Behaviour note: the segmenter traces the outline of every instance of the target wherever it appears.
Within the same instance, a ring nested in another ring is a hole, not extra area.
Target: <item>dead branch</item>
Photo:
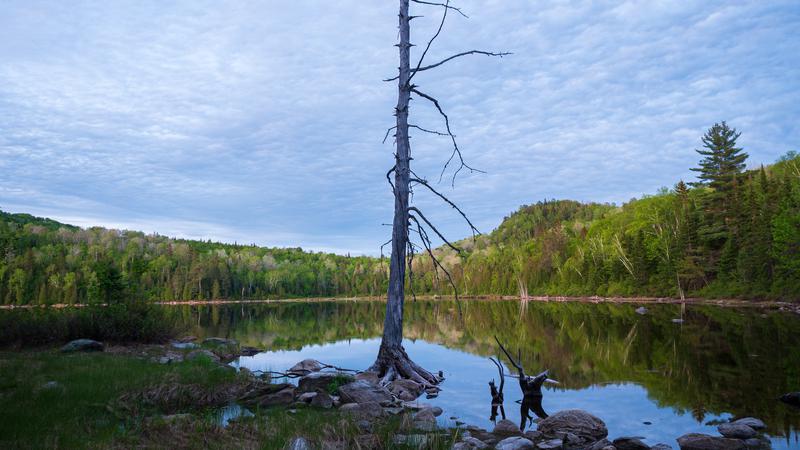
[[[457,247],[447,240],[439,231],[424,215],[419,209],[411,205],[407,210],[416,212],[420,217],[437,235],[441,239],[452,249],[458,253],[461,254],[461,249]]]
[[[387,129],[385,136],[382,141],[382,142],[384,145],[391,131],[396,129],[397,127],[398,126],[394,126]]]
[[[474,172],[485,173],[485,172],[470,166],[464,161],[463,156],[458,146],[455,136],[452,132],[447,114],[443,110],[437,99],[416,89],[416,87],[412,85],[411,92],[431,102],[436,108],[445,121],[447,133],[450,137],[453,145],[453,151],[450,157],[445,164],[440,175],[440,182],[447,168],[455,156],[458,156],[460,165],[453,175],[452,185],[454,185],[455,179],[459,172],[464,168],[468,169],[470,173]]]
[[[418,221],[413,215],[409,215],[409,218],[417,224],[417,230],[425,248],[434,265],[434,269],[438,282],[438,276],[437,267],[443,271],[447,277],[449,282],[453,289],[454,296],[460,319],[463,319],[463,315],[458,295],[458,290],[450,273],[435,256],[431,245],[431,241],[427,233]],[[422,219],[431,226],[429,222],[423,216]]]
[[[469,18],[468,16],[461,11],[461,9],[449,5],[449,0],[447,4],[432,2],[430,2],[422,0],[410,0],[414,3],[422,4],[426,5],[439,6],[456,11],[464,17]]]
[[[414,182],[422,185],[426,187],[456,210],[464,219],[470,227],[473,235],[473,240],[476,235],[481,235],[481,233],[471,222],[463,211],[455,204],[445,196],[436,190],[431,186],[424,180],[417,178],[413,178],[409,181]]]
[[[411,72],[409,76],[407,81],[407,85],[411,85],[411,81],[416,73],[418,72],[423,61],[432,44],[442,31],[444,23],[445,23],[449,6],[449,1],[451,0],[446,0],[446,3],[442,6],[444,6],[444,10],[441,21],[437,30],[428,42],[425,49],[419,59],[415,68]]]
[[[441,136],[448,136],[448,134],[433,130],[426,129],[421,127],[417,125],[410,124],[409,127],[411,128],[415,128],[424,132]]]
[[[513,54],[510,52],[491,52],[479,50],[470,50],[453,55],[438,62],[437,63],[417,68],[414,72],[418,72],[432,69],[452,60],[461,57],[476,54],[495,57],[500,57],[507,56]]]
[[[513,358],[510,354],[500,342],[498,338],[494,336],[495,339],[500,348],[512,364],[519,372],[521,377],[524,377],[524,370],[520,363]]]

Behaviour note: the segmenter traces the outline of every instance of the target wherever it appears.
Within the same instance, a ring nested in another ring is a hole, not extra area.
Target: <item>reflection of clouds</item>
[[[192,223],[192,236],[375,254],[388,231],[379,225],[391,215],[391,200],[383,175],[391,162],[391,148],[379,142],[391,120],[394,87],[380,81],[395,68],[396,6],[349,0],[317,4],[310,10],[301,4],[185,2],[170,5],[137,2],[84,5],[16,1],[6,4],[0,30],[0,207],[132,228],[157,216],[163,234],[186,232],[169,224]],[[423,90],[437,96],[451,115],[455,131],[471,163],[489,174],[463,177],[455,192],[443,185],[444,191],[463,204],[481,229],[490,229],[518,205],[552,197],[619,202],[690,176],[700,135],[715,121],[726,119],[744,132],[740,141],[757,163],[772,161],[800,137],[795,121],[800,101],[800,66],[796,59],[798,10],[792,1],[705,4],[626,1],[609,6],[591,2],[562,4],[494,0],[470,8],[471,21],[453,17],[431,55],[431,62],[459,50],[477,48],[509,50],[515,55],[498,61],[481,57],[459,59],[416,79]],[[417,174],[436,179],[446,153],[446,141],[416,134],[412,142]],[[444,208],[433,211],[433,201],[422,193],[416,198],[451,236],[464,236],[467,230]],[[440,119],[422,102],[413,104],[412,121],[440,129]],[[419,41],[437,25],[427,10],[427,18],[415,23],[414,35]]]

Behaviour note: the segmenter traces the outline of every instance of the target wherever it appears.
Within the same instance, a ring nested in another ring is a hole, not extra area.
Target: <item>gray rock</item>
[[[205,349],[197,349],[199,350],[194,350],[187,354],[185,358],[188,361],[192,361],[204,359],[213,361],[217,362],[221,359],[217,355],[210,351]]]
[[[279,405],[288,405],[294,403],[294,398],[295,390],[294,385],[283,383],[281,384],[270,384],[262,385],[250,391],[240,398],[240,403],[250,406],[258,406],[265,407]]]
[[[747,439],[755,437],[757,433],[754,429],[746,425],[741,424],[729,423],[724,423],[716,427],[720,434],[728,438],[741,439]]]
[[[424,386],[412,380],[404,379],[401,379],[391,382],[387,389],[399,399],[405,401],[411,401],[416,399],[424,392]]]
[[[556,413],[540,421],[537,429],[542,433],[544,437],[552,439],[558,437],[560,433],[571,433],[578,437],[586,444],[592,443],[607,437],[608,431],[604,422],[595,416],[587,412],[580,410],[564,410]]]
[[[734,424],[745,425],[755,430],[763,430],[767,428],[764,422],[756,418],[750,417],[739,419],[732,422]]]
[[[453,450],[477,450],[488,449],[489,445],[473,437],[468,436],[462,438],[461,442],[457,443],[453,446]]]
[[[306,392],[327,391],[332,384],[343,382],[348,382],[353,379],[352,375],[340,372],[313,372],[300,378],[298,384],[298,392]]]
[[[312,359],[306,359],[299,362],[290,368],[287,373],[303,376],[313,372],[317,372],[323,369],[323,365],[319,361]]]
[[[363,419],[373,419],[382,417],[386,414],[382,407],[378,403],[372,402],[367,402],[365,403],[347,403],[342,405],[339,409],[342,413],[347,413]]]
[[[342,402],[349,403],[379,403],[377,404],[391,403],[393,398],[390,392],[383,387],[369,383],[363,380],[357,380],[339,387],[339,393]]]
[[[178,349],[187,350],[191,350],[200,348],[201,347],[197,344],[192,342],[173,342],[169,345],[174,348]]]
[[[468,425],[463,435],[465,437],[472,437],[477,439],[491,446],[498,442],[498,438],[486,430],[472,425]]]
[[[522,432],[517,424],[507,419],[504,419],[497,422],[491,433],[499,437],[520,436],[522,435]]]
[[[614,447],[613,445],[608,439],[604,438],[604,439],[598,441],[592,444],[587,450],[602,450],[608,447]]]
[[[375,372],[367,371],[364,372],[359,372],[354,376],[355,380],[361,380],[366,381],[372,384],[379,384],[379,378]]]
[[[764,436],[761,436],[757,438],[751,438],[743,441],[748,450],[768,450],[772,448],[770,440]]]
[[[62,352],[83,352],[104,351],[104,345],[100,342],[94,340],[88,339],[78,339],[69,342],[61,348]]]
[[[541,432],[534,430],[529,430],[524,433],[524,437],[525,437],[530,440],[535,442],[541,439],[543,437],[542,436]]]
[[[496,444],[495,448],[499,450],[534,450],[534,443],[530,440],[526,438],[519,436],[512,436],[502,440]]]
[[[311,450],[311,447],[309,443],[305,438],[301,437],[294,437],[290,442],[286,450]]]
[[[316,392],[305,392],[300,394],[297,398],[297,400],[306,403],[310,403],[314,397],[319,393]]]
[[[413,427],[417,429],[430,432],[435,430],[437,426],[436,422],[436,418],[432,411],[429,407],[428,409],[424,409],[416,413],[413,418]]]
[[[311,399],[310,404],[311,406],[325,409],[329,409],[333,407],[333,400],[330,395],[324,392],[320,392]]]
[[[618,450],[649,450],[650,446],[641,441],[639,437],[621,437],[614,440],[613,443],[614,447]]]
[[[563,443],[562,439],[553,439],[542,441],[536,444],[536,448],[542,450],[554,450],[563,448]]]
[[[674,450],[673,447],[667,444],[663,443],[658,443],[651,447],[651,450]]]
[[[681,450],[745,450],[746,448],[743,442],[739,440],[713,436],[697,433],[688,433],[676,439]]]

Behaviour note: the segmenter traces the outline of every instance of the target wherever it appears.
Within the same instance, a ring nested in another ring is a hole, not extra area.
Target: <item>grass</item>
[[[158,364],[142,348],[123,353],[89,353],[63,354],[56,350],[0,352],[0,448],[166,448],[229,448],[282,449],[293,437],[304,436],[316,449],[324,442],[340,442],[343,448],[368,448],[356,420],[332,410],[299,408],[290,413],[283,407],[256,410],[254,417],[237,419],[225,428],[219,425],[216,408],[226,396],[217,394],[226,390],[240,388],[249,381],[245,376],[208,360],[200,360],[170,364]],[[395,433],[414,434],[409,429],[410,421],[407,416],[393,416],[388,421],[375,423],[371,433],[378,448],[417,448],[392,443]],[[446,432],[430,434],[425,448],[446,449],[452,445],[453,435]],[[165,414],[188,413],[192,415],[163,418]]]

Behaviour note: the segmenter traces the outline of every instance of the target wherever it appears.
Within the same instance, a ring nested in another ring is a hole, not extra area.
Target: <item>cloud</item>
[[[388,235],[393,203],[383,175],[392,163],[392,145],[379,143],[391,123],[396,86],[381,81],[396,68],[396,6],[379,2],[304,2],[198,2],[6,2],[0,27],[0,207],[71,220],[80,224],[105,224],[186,236],[373,254]],[[453,190],[446,180],[438,187],[460,203],[486,232],[520,205],[551,197],[620,202],[690,176],[701,134],[716,121],[725,120],[742,131],[741,141],[755,164],[771,161],[799,144],[800,66],[797,56],[800,10],[791,2],[546,2],[488,0],[463,4],[471,19],[452,16],[429,55],[429,62],[472,48],[513,51],[507,58],[465,57],[414,78],[422,90],[438,97],[451,116],[454,130],[469,162],[488,174],[461,174]],[[446,140],[415,132],[412,143],[416,173],[436,181],[450,151]],[[469,233],[457,216],[421,191],[414,198],[454,238]],[[425,17],[415,20],[412,36],[419,47],[438,25],[436,9],[413,5]],[[412,104],[412,122],[441,130],[441,118],[422,100]]]

